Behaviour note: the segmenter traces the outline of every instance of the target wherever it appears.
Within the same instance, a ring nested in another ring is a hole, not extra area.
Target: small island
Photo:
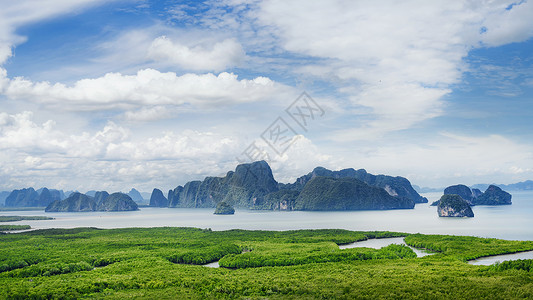
[[[438,208],[438,213],[439,217],[474,217],[474,214],[469,203],[458,195],[454,194],[446,194],[441,197],[439,201]]]
[[[235,213],[235,209],[229,204],[223,201],[221,202],[219,202],[215,210],[214,214],[219,215],[232,215]]]
[[[475,201],[476,205],[511,205],[512,203],[511,198],[512,200],[512,195],[504,191],[500,188],[494,185],[490,185],[484,193],[478,197]]]

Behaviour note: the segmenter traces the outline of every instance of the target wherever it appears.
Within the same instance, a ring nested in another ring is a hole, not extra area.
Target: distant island
[[[68,191],[64,192],[63,190],[51,189],[44,187],[36,190],[32,187],[29,188],[17,189],[10,191],[4,191],[0,192],[0,206],[4,206],[8,208],[35,208],[46,207],[51,203],[57,200],[63,200],[78,191]],[[148,204],[147,200],[143,198],[140,192],[133,187],[127,194],[134,201],[138,204]],[[97,191],[91,190],[84,194],[93,198],[97,192]]]
[[[333,171],[320,167],[315,168],[312,172],[300,177],[293,183],[288,184],[278,183],[274,178],[270,166],[264,160],[251,163],[238,165],[234,171],[230,171],[223,177],[207,177],[202,181],[191,181],[168,192],[168,197],[164,197],[159,189],[154,189],[149,206],[158,207],[210,208],[215,208],[219,202],[224,202],[236,208],[241,208],[263,210],[370,210],[393,209],[412,209],[416,203],[427,203],[427,199],[417,193],[406,178],[383,175],[372,175],[364,170],[346,169],[338,171]]]
[[[467,186],[462,184],[447,187],[444,191],[444,195],[457,195],[467,202],[470,206],[481,205],[512,205],[512,195],[504,191],[500,188],[494,185],[490,185],[483,194],[479,189],[475,188],[471,189]],[[439,199],[431,204],[433,206],[438,206],[440,201]]]
[[[104,191],[100,192],[96,192],[94,197],[89,196],[78,192],[72,194],[67,198],[63,200],[57,200],[48,205],[45,210],[47,212],[79,212],[102,211],[131,211],[138,210],[138,205],[127,195],[123,193],[114,193],[110,195],[107,192]]]

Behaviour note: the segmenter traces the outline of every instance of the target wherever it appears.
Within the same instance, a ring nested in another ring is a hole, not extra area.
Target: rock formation
[[[409,209],[413,208],[415,204],[413,200],[406,198],[392,196],[383,189],[369,185],[364,182],[354,178],[337,178],[317,176],[308,181],[304,188],[297,198],[294,205],[294,210],[367,210],[390,209]]]
[[[6,199],[5,204],[6,207],[40,207],[39,199],[39,195],[34,189],[30,187],[31,188],[26,188],[18,190],[13,190],[10,194]]]
[[[511,199],[512,195],[504,191],[498,187],[494,185],[490,185],[484,193],[475,199],[475,205],[511,205],[512,203]]]
[[[474,217],[474,214],[469,203],[458,195],[452,194],[446,194],[441,197],[437,209],[439,217]]]
[[[78,192],[73,193],[67,198],[63,200],[56,200],[46,207],[45,212],[78,212],[101,211],[127,211],[138,210],[138,206],[128,195],[121,193],[114,193],[110,195],[105,191],[103,192],[96,192],[95,195],[99,198],[97,199]]]
[[[150,198],[150,203],[149,205],[153,207],[168,207],[169,203],[167,199],[163,194],[162,191],[156,188],[154,188]]]
[[[235,209],[230,205],[227,203],[223,201],[218,203],[216,208],[214,214],[223,215],[231,215],[235,213]]]

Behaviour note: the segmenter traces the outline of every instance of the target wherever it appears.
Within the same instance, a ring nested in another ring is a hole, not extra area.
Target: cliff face
[[[511,199],[512,195],[504,191],[498,187],[494,185],[490,185],[485,192],[474,200],[476,205],[511,205],[512,203]]]
[[[5,207],[36,207],[41,206],[39,200],[39,194],[32,188],[26,188],[18,190],[13,190],[5,200]]]
[[[280,186],[281,188],[286,189],[301,191],[310,180],[316,176],[320,176],[336,178],[354,178],[364,182],[369,185],[384,189],[392,196],[396,196],[413,200],[416,203],[426,203],[429,201],[424,197],[420,196],[414,189],[411,184],[406,178],[397,176],[396,177],[385,175],[375,175],[368,173],[363,169],[356,170],[352,168],[345,169],[338,171],[332,171],[322,167],[317,167],[311,172],[297,179],[294,183]]]
[[[46,187],[41,190],[38,201],[38,206],[42,206],[46,207],[47,206],[51,203],[57,200],[61,200],[61,195],[59,191],[55,190],[50,190]]]
[[[452,194],[453,195],[444,195],[440,198],[437,210],[439,217],[474,217],[474,214],[469,203],[458,195]]]
[[[117,192],[109,195],[105,200],[100,203],[96,208],[97,211],[131,211],[138,210],[138,205],[133,201],[131,197],[126,194]]]
[[[216,206],[219,202],[223,201],[236,207],[253,208],[259,202],[263,201],[265,195],[278,190],[277,183],[274,179],[269,165],[264,161],[259,161],[254,163],[238,165],[235,172],[229,172],[223,177],[207,177],[202,181],[193,181],[189,182],[183,186],[179,186],[173,190],[168,192],[169,207],[191,207],[195,208],[202,207],[207,208]]]
[[[450,186],[445,189],[444,192],[445,195],[450,195],[454,194],[455,195],[459,195],[462,199],[466,200],[471,206],[475,197],[474,198],[474,194],[472,191],[468,186],[460,184],[452,186]]]
[[[336,178],[317,176],[307,182],[304,188],[297,198],[294,205],[294,210],[366,210],[389,209],[409,209],[414,207],[414,201],[410,199],[391,196],[384,189],[369,185],[355,178]]]
[[[79,193],[75,192],[67,198],[63,200],[58,200],[53,202],[45,208],[45,212],[80,212],[95,211],[97,205],[93,198],[84,194]]]
[[[162,192],[162,191],[156,188],[154,188],[150,198],[150,202],[149,205],[153,207],[168,207],[169,201],[165,197]]]
[[[252,163],[238,165],[234,171],[230,171],[224,177],[207,177],[202,181],[191,181],[168,192],[168,207],[208,208],[215,207],[219,202],[224,202],[232,206],[253,209],[284,210],[338,210],[379,209],[413,208],[415,202],[428,202],[425,198],[421,197],[412,187],[408,180],[402,177],[394,177],[383,175],[376,176],[368,173],[364,170],[345,169],[340,171],[331,171],[320,167],[316,168],[310,173],[297,179],[293,184],[278,184],[273,176],[269,165],[264,160]],[[322,178],[313,183],[313,178]]]

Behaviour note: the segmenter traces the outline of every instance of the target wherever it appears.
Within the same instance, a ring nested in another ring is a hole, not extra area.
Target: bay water
[[[376,230],[431,234],[463,235],[498,238],[513,240],[533,240],[533,191],[512,192],[514,204],[503,206],[473,206],[475,218],[440,218],[437,214],[437,207],[428,205],[440,197],[441,193],[422,194],[430,199],[428,204],[417,204],[414,209],[401,210],[313,212],[307,211],[261,211],[237,209],[234,215],[214,215],[212,209],[156,208],[142,208],[138,211],[122,212],[101,212],[47,213],[43,211],[1,211],[0,215],[45,216],[56,218],[52,220],[42,220],[11,222],[1,224],[28,224],[34,229],[87,227],[110,228],[141,227],[186,227],[209,228],[213,230],[243,229],[254,230],[285,230],[333,228],[364,231],[372,231]]]

